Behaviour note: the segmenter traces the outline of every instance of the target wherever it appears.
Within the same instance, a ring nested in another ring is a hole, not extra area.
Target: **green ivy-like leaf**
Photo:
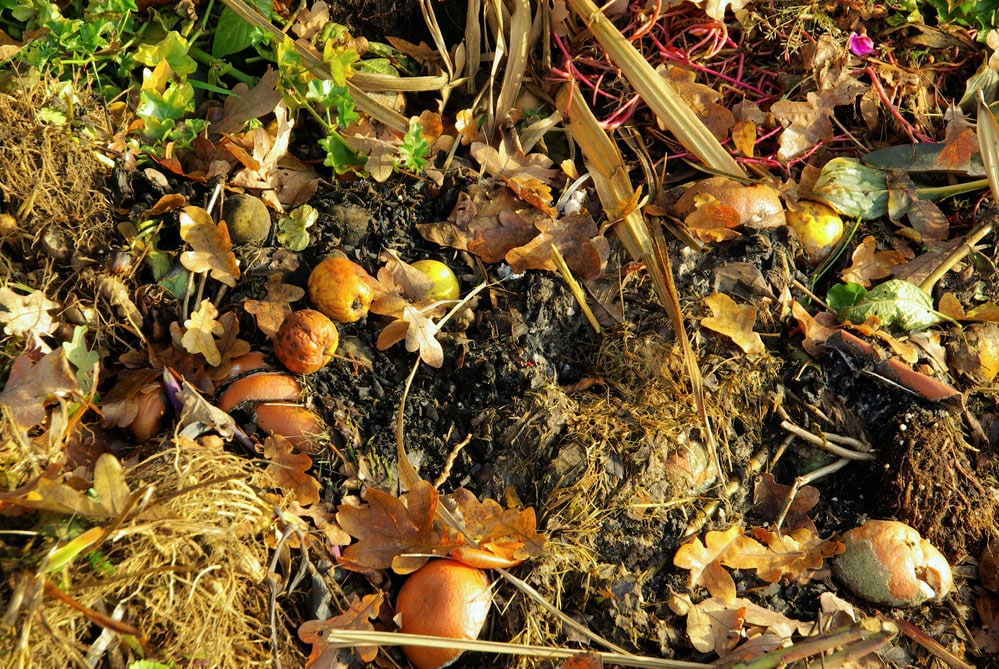
[[[229,8],[225,7],[221,13],[214,33],[212,45],[212,55],[217,58],[222,58],[237,53],[254,45],[266,42],[268,35],[262,30],[248,23]],[[251,0],[249,4],[254,5],[262,15],[268,16],[272,8],[271,0]]]
[[[428,163],[429,145],[423,134],[422,127],[416,119],[411,119],[408,130],[399,148],[400,162],[404,168],[414,172],[421,172]]]
[[[857,304],[867,293],[867,289],[858,284],[847,283],[833,285],[828,291],[826,297],[826,302],[830,309],[838,313],[842,309]]]
[[[289,216],[281,218],[278,223],[279,229],[277,239],[280,244],[292,251],[298,252],[303,250],[308,246],[310,238],[308,230],[318,219],[318,211],[309,205],[302,205],[291,212]]]
[[[76,376],[79,387],[84,393],[88,393],[93,386],[95,370],[95,365],[100,364],[100,356],[98,351],[88,349],[85,337],[87,326],[75,326],[71,341],[61,343],[67,359],[76,369]]]
[[[175,31],[169,31],[161,41],[155,44],[142,44],[137,47],[135,59],[139,63],[152,67],[164,60],[168,63],[173,72],[182,77],[194,73],[197,69],[197,62],[188,55],[189,45],[187,40]]]
[[[906,331],[920,331],[945,321],[956,322],[934,309],[931,296],[919,286],[903,280],[889,280],[868,291],[856,304],[840,309],[838,315],[840,322],[864,323],[870,316],[876,316],[885,327],[897,326]]]

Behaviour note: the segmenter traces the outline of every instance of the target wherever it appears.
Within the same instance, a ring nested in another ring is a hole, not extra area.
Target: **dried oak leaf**
[[[986,595],[976,599],[975,606],[981,621],[981,626],[973,631],[973,635],[980,648],[987,654],[999,654],[999,597],[992,595]]]
[[[480,257],[487,263],[495,263],[504,260],[508,253],[515,248],[522,247],[527,244],[538,235],[538,230],[532,221],[526,218],[516,211],[508,210],[499,213],[496,218],[497,226],[488,228],[480,229],[468,243],[467,250]]]
[[[335,666],[344,650],[327,644],[326,632],[330,630],[354,630],[375,631],[371,622],[379,617],[381,607],[384,601],[384,594],[380,591],[360,598],[354,594],[347,610],[337,616],[324,620],[312,620],[304,622],[298,629],[298,637],[302,641],[313,646],[305,665],[307,669],[316,669]],[[378,646],[358,646],[354,648],[363,663],[372,663],[377,655]],[[349,664],[344,661],[343,666]]]
[[[789,531],[804,527],[815,533],[817,529],[807,513],[819,502],[819,490],[811,486],[801,486],[790,503],[788,499],[793,487],[789,485],[779,484],[771,473],[765,471],[755,484],[753,502],[762,519],[769,522],[775,522],[783,511],[787,508],[782,528]]]
[[[454,504],[463,521],[465,531],[485,550],[498,556],[516,561],[520,561],[541,555],[548,537],[537,532],[536,514],[533,508],[504,508],[496,501],[487,499],[480,502],[470,491],[460,487],[448,496],[449,503]],[[453,541],[458,546],[466,543],[463,537],[456,534]]]
[[[551,217],[557,216],[557,211],[552,204],[552,194],[550,186],[536,178],[529,176],[509,176],[501,175],[502,179],[520,199],[545,213]]]
[[[746,535],[741,527],[735,525],[724,531],[710,531],[706,534],[704,543],[697,537],[680,547],[674,556],[673,565],[690,571],[689,582],[690,587],[704,586],[712,596],[730,604],[736,600],[736,589],[734,580],[723,565],[733,556],[742,556],[740,562],[745,562],[750,555],[762,556],[767,551],[764,547]]]
[[[340,505],[336,515],[337,523],[358,541],[344,549],[340,562],[345,569],[362,572],[392,568],[396,573],[405,574],[416,570],[425,563],[427,554],[440,554],[440,534],[433,524],[439,499],[437,490],[428,482],[421,481],[406,493],[401,499],[373,488],[367,489],[363,506]]]
[[[194,354],[202,354],[209,365],[214,366],[221,364],[221,355],[214,337],[224,335],[225,330],[222,324],[217,321],[218,311],[209,299],[204,299],[198,309],[191,314],[190,318],[185,321],[184,325],[186,329],[181,338],[181,342],[187,352]]]
[[[238,263],[231,249],[232,245],[227,226],[223,222],[216,225],[207,211],[200,207],[188,206],[183,208],[179,214],[181,237],[191,246],[192,250],[183,252],[180,257],[181,264],[187,269],[196,273],[210,272],[211,277],[233,288],[240,275]]]
[[[560,170],[551,168],[553,161],[546,155],[538,153],[524,154],[513,146],[513,142],[509,138],[504,138],[497,148],[481,142],[472,142],[469,153],[479,162],[490,176],[501,177],[533,178],[551,185],[561,174]]]
[[[782,645],[796,633],[808,634],[812,623],[795,620],[742,598],[727,602],[713,596],[694,605],[687,600],[684,613],[687,617],[686,631],[694,647],[701,652],[715,652],[721,657],[736,651],[736,647],[747,635],[747,630],[751,629],[763,639],[763,647],[744,649],[745,661]],[[740,649],[747,644],[741,644]]]
[[[23,295],[5,285],[0,287],[0,323],[4,323],[4,334],[20,337],[30,342],[35,347],[46,353],[50,348],[43,338],[55,333],[58,326],[49,312],[60,308],[59,304],[47,298],[42,290],[36,290]]]
[[[257,326],[268,338],[273,338],[287,315],[293,311],[291,304],[303,298],[306,292],[301,287],[284,283],[282,273],[274,273],[268,277],[266,298],[262,300],[245,300],[244,309],[255,317]]]
[[[45,420],[47,407],[63,398],[80,397],[77,379],[68,362],[63,347],[53,350],[36,361],[30,353],[23,353],[15,359],[5,385],[0,393],[0,405],[7,406],[15,423],[25,428],[41,425]]]
[[[275,486],[290,491],[303,507],[319,502],[320,483],[308,473],[313,461],[308,455],[295,450],[291,442],[282,436],[274,434],[268,437],[263,444],[264,457],[270,461],[265,471]]]
[[[738,238],[741,234],[734,229],[742,224],[742,219],[738,211],[733,207],[722,203],[714,197],[709,195],[699,195],[695,197],[696,208],[683,221],[692,235],[700,241],[712,243]]]
[[[825,559],[844,552],[846,546],[839,542],[821,539],[813,531],[806,527],[802,527],[787,533],[778,534],[758,527],[750,530],[752,536],[765,544],[768,551],[762,556],[750,555],[745,561],[740,556],[735,559],[730,558],[725,564],[734,568],[754,568],[761,579],[774,584],[784,576],[800,580],[809,578],[809,573],[822,567]]]
[[[559,219],[542,219],[535,222],[535,227],[541,232],[526,244],[508,251],[505,258],[515,272],[519,273],[529,269],[542,269],[557,272],[557,267],[552,258],[551,247],[555,246],[561,253],[570,269],[577,275],[585,280],[593,279],[599,276],[603,259],[596,240],[600,239],[597,225],[589,214],[568,214]]]
[[[760,336],[752,329],[756,319],[757,311],[756,307],[745,305],[740,306],[730,297],[722,293],[715,293],[703,299],[712,311],[713,315],[702,319],[701,326],[729,337],[736,344],[747,354],[760,354],[766,351],[765,347]]]
[[[843,282],[856,284],[869,288],[873,281],[887,277],[891,274],[891,267],[900,264],[906,260],[901,252],[895,250],[877,251],[877,242],[873,236],[866,236],[858,245],[852,253],[851,265],[840,273],[840,277]]]

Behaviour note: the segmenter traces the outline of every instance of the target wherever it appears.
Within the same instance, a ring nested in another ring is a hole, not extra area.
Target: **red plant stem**
[[[862,71],[871,78],[872,86],[884,105],[885,105],[896,120],[913,143],[921,143],[932,142],[933,139],[916,131],[914,127],[903,117],[895,105],[892,103],[873,68],[869,66]]]

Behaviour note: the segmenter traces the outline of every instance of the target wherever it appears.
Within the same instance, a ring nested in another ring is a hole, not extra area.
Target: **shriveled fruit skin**
[[[374,279],[359,265],[344,257],[334,256],[322,261],[311,271],[307,285],[309,298],[317,309],[334,320],[343,323],[355,322],[367,314],[375,293],[372,287]]]
[[[886,520],[869,520],[864,524],[845,533],[840,537],[846,548],[833,562],[833,571],[841,582],[854,594],[874,603],[898,607],[915,606],[930,599],[941,600],[953,587],[952,571],[945,557],[913,528],[901,522]]]
[[[311,374],[321,369],[331,360],[339,342],[339,336],[335,324],[323,314],[316,310],[306,309],[293,312],[284,319],[274,339],[274,352],[279,361],[290,371],[301,374]]]
[[[285,437],[297,451],[308,453],[317,453],[320,449],[321,443],[319,438],[323,432],[322,424],[318,416],[306,407],[294,403],[276,402],[261,402],[254,407],[254,418],[258,428],[266,434],[278,434]]]

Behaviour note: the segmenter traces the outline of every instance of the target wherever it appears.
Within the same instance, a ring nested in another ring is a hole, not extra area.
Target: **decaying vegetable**
[[[320,450],[320,443],[317,438],[324,433],[322,423],[316,414],[302,405],[285,402],[259,402],[254,409],[254,417],[257,427],[266,435],[278,434],[286,438],[298,452],[315,453]]]
[[[913,528],[901,522],[886,520],[871,520],[845,533],[839,539],[847,547],[833,562],[833,572],[850,591],[866,600],[883,605],[901,607],[917,605],[931,599],[940,600],[954,587],[951,569],[945,557]]]
[[[685,218],[695,210],[697,199],[709,195],[722,204],[734,208],[741,218],[741,225],[755,229],[775,228],[785,224],[785,216],[783,204],[777,191],[764,184],[745,185],[735,180],[724,177],[712,177],[693,184],[677,202],[674,208],[675,215],[680,218]]]
[[[818,202],[802,200],[795,203],[788,203],[786,215],[788,226],[793,229],[801,245],[806,259],[814,265],[819,264],[836,247],[843,235],[845,226],[841,217],[832,207]]]
[[[286,316],[275,336],[273,344],[276,357],[290,371],[301,374],[311,374],[323,368],[332,358],[339,343],[339,335],[335,325],[327,316],[316,310],[306,309],[292,312]]]
[[[408,577],[398,595],[396,609],[402,633],[431,635],[459,639],[476,639],[485,623],[490,607],[489,579],[485,571],[450,559],[433,559]],[[417,669],[437,669],[449,665],[464,652],[456,648],[403,646],[405,654]]]
[[[297,400],[302,388],[294,378],[287,374],[279,372],[259,372],[237,379],[227,386],[219,398],[216,406],[223,411],[228,412],[246,402],[271,401],[275,400],[280,401]]]
[[[307,285],[309,298],[316,309],[336,321],[343,323],[355,322],[367,314],[374,296],[373,286],[376,281],[361,266],[342,256],[334,256],[322,261],[311,271]]]

